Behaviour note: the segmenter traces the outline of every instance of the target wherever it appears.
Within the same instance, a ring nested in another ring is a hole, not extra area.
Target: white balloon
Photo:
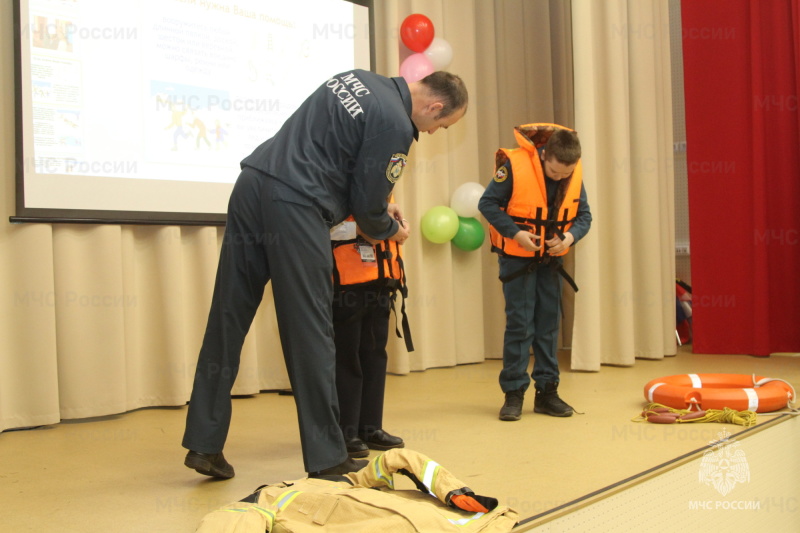
[[[450,206],[460,217],[469,218],[479,217],[480,213],[478,209],[478,203],[485,189],[478,182],[467,182],[458,187],[454,192],[451,198]]]
[[[435,37],[424,53],[430,60],[433,65],[435,70],[442,70],[448,66],[452,60],[453,53],[451,45],[445,40],[439,37]]]

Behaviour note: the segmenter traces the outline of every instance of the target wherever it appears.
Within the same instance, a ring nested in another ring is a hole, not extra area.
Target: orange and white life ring
[[[649,402],[662,404],[677,409],[701,410],[730,408],[739,411],[752,411],[760,413],[775,411],[788,406],[790,402],[794,402],[796,397],[794,389],[790,384],[783,380],[752,375],[728,374],[684,374],[663,377],[652,380],[644,386],[644,396]]]

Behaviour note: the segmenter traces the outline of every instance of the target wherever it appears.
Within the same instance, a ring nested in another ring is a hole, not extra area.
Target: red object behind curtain
[[[766,355],[777,352],[800,352],[800,153],[800,103],[797,96],[800,83],[800,0],[683,0],[682,10],[693,303],[693,350],[697,353],[721,353]]]

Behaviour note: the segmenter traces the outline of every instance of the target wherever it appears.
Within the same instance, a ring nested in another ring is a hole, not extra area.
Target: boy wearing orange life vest
[[[534,412],[561,417],[571,416],[574,410],[558,396],[559,372],[557,354],[557,339],[561,309],[561,276],[577,290],[575,284],[562,268],[562,256],[589,231],[592,218],[582,178],[580,141],[574,131],[555,124],[528,124],[516,127],[514,133],[520,148],[499,150],[496,154],[496,173],[479,202],[479,209],[490,225],[492,251],[498,253],[499,270],[506,304],[506,326],[504,338],[503,367],[499,379],[505,402],[499,413],[500,420],[511,421],[520,420],[524,396],[532,377],[535,389]],[[534,355],[533,369],[529,378],[527,372],[531,347]]]
[[[336,387],[340,411],[339,425],[343,433],[348,454],[352,458],[367,457],[370,449],[385,450],[404,447],[404,440],[383,430],[383,413],[387,360],[386,344],[388,340],[390,315],[398,289],[404,299],[406,295],[405,278],[399,243],[391,240],[375,240],[359,232],[355,220],[351,217],[331,230],[334,264],[333,277],[334,285],[333,308],[334,339],[336,350]],[[403,323],[407,348],[413,352],[403,303]],[[407,228],[407,221],[401,220],[402,227]]]

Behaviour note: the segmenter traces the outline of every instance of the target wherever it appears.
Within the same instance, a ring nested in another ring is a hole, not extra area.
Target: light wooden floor
[[[407,446],[434,458],[478,493],[493,496],[517,510],[522,518],[534,517],[704,447],[725,429],[734,435],[743,430],[740,426],[713,424],[660,425],[631,422],[644,405],[643,385],[654,377],[684,373],[753,373],[788,380],[800,391],[800,358],[784,356],[760,358],[745,356],[695,355],[686,350],[663,361],[638,361],[633,368],[605,367],[598,373],[562,372],[561,396],[583,414],[564,419],[532,414],[532,393],[526,399],[522,421],[501,422],[496,418],[503,399],[496,380],[502,363],[493,361],[387,378],[385,429],[406,439]],[[76,421],[30,430],[0,433],[0,532],[192,532],[206,513],[245,496],[259,485],[304,477],[293,398],[269,393],[234,400],[234,418],[225,453],[236,469],[237,477],[226,481],[210,480],[181,465],[185,452],[180,446],[186,408],[144,409],[122,415]],[[561,368],[569,368],[565,353]]]

